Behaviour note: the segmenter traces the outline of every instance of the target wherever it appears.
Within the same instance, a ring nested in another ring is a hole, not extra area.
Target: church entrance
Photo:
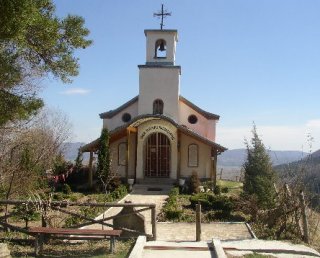
[[[157,132],[152,134],[148,137],[146,141],[145,152],[145,166],[144,171],[146,177],[169,177],[170,167],[170,142],[167,136],[162,133]]]

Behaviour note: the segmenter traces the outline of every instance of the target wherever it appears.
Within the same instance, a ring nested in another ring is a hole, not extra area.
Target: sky
[[[244,139],[250,139],[253,122],[257,127],[258,132],[266,147],[275,150],[290,150],[307,151],[320,149],[320,1],[316,0],[178,0],[165,1],[151,0],[54,0],[57,15],[62,18],[69,14],[80,15],[85,19],[85,25],[90,31],[90,38],[95,42],[87,49],[75,52],[80,64],[80,73],[71,84],[64,84],[52,78],[44,81],[44,89],[41,94],[48,107],[61,110],[68,116],[74,131],[71,141],[89,142],[99,137],[103,125],[98,113],[114,109],[137,95],[139,90],[138,65],[145,63],[146,41],[144,29],[159,29],[160,20],[154,17],[152,13],[160,11],[162,2],[172,15],[165,19],[165,29],[177,29],[179,37],[176,55],[176,64],[182,67],[180,86],[180,94],[206,111],[220,115],[220,119],[217,125],[217,135],[216,142],[230,149],[245,148]]]

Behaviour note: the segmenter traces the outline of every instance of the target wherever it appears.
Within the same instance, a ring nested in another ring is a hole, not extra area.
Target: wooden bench
[[[48,235],[53,236],[53,238],[73,239],[82,240],[89,240],[104,239],[108,237],[110,240],[110,252],[113,253],[115,246],[115,238],[120,236],[123,230],[108,230],[86,229],[79,229],[57,228],[36,227],[28,229],[30,234],[34,235],[35,239],[35,252],[36,256],[42,253],[43,245],[44,235]]]

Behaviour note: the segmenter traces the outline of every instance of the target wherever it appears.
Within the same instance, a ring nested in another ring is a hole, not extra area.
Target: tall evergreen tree
[[[104,128],[102,130],[99,142],[98,160],[97,171],[98,176],[103,186],[106,193],[108,190],[108,186],[110,179],[111,174],[110,171],[110,165],[111,161],[110,156],[109,142],[110,138],[108,129]]]
[[[247,155],[247,159],[243,166],[244,168],[244,184],[243,189],[245,194],[252,195],[257,197],[258,204],[260,208],[269,208],[274,205],[275,191],[274,187],[275,179],[275,175],[269,155],[262,141],[259,137],[257,133],[256,127],[254,124],[252,132],[253,136],[251,140],[251,146],[246,140]]]
[[[75,167],[76,171],[80,171],[80,170],[82,167],[83,158],[83,154],[81,150],[81,148],[79,148],[78,151],[77,158],[76,156],[75,163]]]

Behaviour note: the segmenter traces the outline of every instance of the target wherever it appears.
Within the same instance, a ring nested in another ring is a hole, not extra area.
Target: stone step
[[[137,179],[137,184],[148,185],[154,184],[155,185],[174,185],[177,181],[176,179],[166,178],[147,178],[143,179]]]

